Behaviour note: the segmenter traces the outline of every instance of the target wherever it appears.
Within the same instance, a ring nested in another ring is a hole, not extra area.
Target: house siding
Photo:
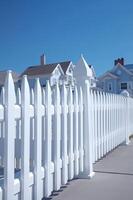
[[[121,83],[127,83],[127,91],[129,92],[130,96],[133,96],[133,72],[132,74],[130,69],[130,72],[127,68],[123,69],[124,66],[121,67],[119,64],[118,66],[116,66],[111,70],[104,75],[100,78],[98,78],[98,82],[97,87],[98,87],[102,88],[103,86],[103,90],[107,92],[113,92],[114,93],[119,94],[125,89],[121,89]],[[113,90],[109,91],[108,85],[110,84],[112,85],[112,89]],[[113,76],[110,76],[109,74],[110,72]],[[114,76],[114,78],[112,77]]]

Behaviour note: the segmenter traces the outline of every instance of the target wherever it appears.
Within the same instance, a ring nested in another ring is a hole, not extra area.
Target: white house
[[[106,72],[98,78],[97,87],[98,87],[107,92],[110,92],[118,94],[123,93],[127,94],[127,93],[131,96],[133,96],[133,64],[125,64],[124,62],[124,58],[118,58],[118,59],[114,61],[114,67],[110,70]]]
[[[74,68],[73,71],[73,76],[74,74],[76,84],[80,86],[83,86],[85,82],[85,80],[88,80],[90,84],[90,87],[95,88],[96,86],[96,81],[97,81],[95,72],[93,66],[88,64],[87,63],[84,57],[83,56],[82,54],[78,62]]]
[[[50,85],[53,86],[57,83],[59,83],[60,86],[64,82],[66,86],[67,86],[71,85],[73,89],[75,84],[78,85],[83,86],[83,85],[85,82],[85,80],[89,80],[90,86],[94,88],[96,87],[96,77],[94,69],[92,65],[88,65],[82,54],[77,64],[75,65],[70,61],[59,62],[57,63],[46,64],[46,59],[44,55],[43,54],[40,58],[40,64],[38,65],[28,67],[22,74],[21,74],[19,83],[20,82],[23,75],[27,75],[29,81],[30,87],[34,87],[35,79],[38,78],[40,79],[41,86],[44,87],[46,86],[46,83],[48,79],[50,81]]]
[[[35,79],[38,78],[40,79],[40,82],[43,87],[45,87],[47,79],[48,80],[50,81],[50,85],[53,86],[57,83],[59,83],[61,86],[64,81],[66,85],[67,85],[71,84],[72,86],[74,85],[73,72],[73,67],[74,67],[72,62],[70,61],[61,62],[49,64],[46,64],[46,60],[44,55],[43,54],[40,58],[40,64],[38,65],[28,67],[21,75],[20,78],[20,82],[23,75],[27,75],[29,81],[30,87],[33,87],[34,85]]]

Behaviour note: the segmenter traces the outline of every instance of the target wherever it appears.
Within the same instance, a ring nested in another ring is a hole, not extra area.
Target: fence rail
[[[27,77],[23,77],[21,88],[15,89],[11,73],[9,70],[4,86],[1,91],[0,98],[0,176],[0,200],[40,200],[44,197],[49,197],[52,192],[59,190],[61,186],[76,177],[81,177],[85,178],[93,176],[93,164],[113,149],[123,142],[129,144],[129,137],[133,132],[133,99],[122,96],[91,90],[87,81],[85,83],[83,88],[75,87],[73,91],[70,85],[69,90],[64,84],[61,88],[57,85],[52,90],[48,81],[45,89],[40,87],[39,79],[36,80],[34,90],[29,88]]]

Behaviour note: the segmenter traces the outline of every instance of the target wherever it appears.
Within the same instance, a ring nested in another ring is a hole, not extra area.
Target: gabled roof
[[[125,68],[129,70],[133,70],[133,64],[128,64],[123,66],[125,67]]]
[[[116,68],[119,67],[123,69],[127,74],[132,75],[133,75],[133,73],[124,66],[119,63],[115,66],[114,67],[111,71],[111,72],[115,71]]]
[[[62,69],[65,74],[67,70],[71,62],[72,61],[64,61],[66,62],[62,62],[58,63],[60,64]]]
[[[39,75],[46,74],[46,75],[50,74],[54,71],[57,66],[57,64],[48,64],[46,65],[41,65],[31,66],[26,69],[21,75],[21,76],[26,75],[30,76]]]
[[[21,75],[21,76],[26,75],[30,76],[39,75],[48,75],[52,74],[53,70],[54,71],[57,66],[61,66],[61,68],[62,72],[66,73],[67,70],[71,62],[72,61],[67,61],[63,62],[56,63],[41,65],[31,66],[26,69]]]
[[[119,77],[111,72],[109,71],[106,72],[102,75],[98,77],[99,80],[105,78],[103,77],[109,76],[115,79],[118,79]]]

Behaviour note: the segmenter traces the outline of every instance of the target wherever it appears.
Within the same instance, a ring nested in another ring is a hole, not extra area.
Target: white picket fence
[[[133,99],[118,95],[111,94],[90,90],[88,82],[86,80],[84,87],[76,88],[72,92],[72,88],[66,89],[64,84],[61,89],[57,84],[52,91],[48,82],[45,89],[42,89],[37,78],[34,90],[30,90],[26,76],[23,77],[21,89],[15,90],[10,70],[6,79],[5,85],[2,89],[0,96],[0,178],[0,200],[40,200],[44,197],[49,197],[53,191],[59,190],[61,186],[66,184],[70,180],[76,177],[88,178],[93,176],[93,164],[120,144],[124,142],[128,144],[129,140],[129,136],[133,133]]]

